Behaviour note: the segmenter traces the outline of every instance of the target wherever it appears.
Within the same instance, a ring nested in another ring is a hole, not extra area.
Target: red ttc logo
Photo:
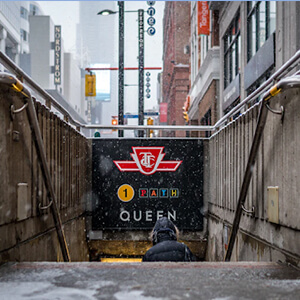
[[[182,161],[163,161],[165,154],[163,151],[164,147],[132,147],[133,153],[130,154],[133,160],[134,161],[113,161],[120,171],[125,172],[133,172],[138,171],[145,175],[149,175],[153,174],[158,171],[161,172],[175,172],[178,168]]]

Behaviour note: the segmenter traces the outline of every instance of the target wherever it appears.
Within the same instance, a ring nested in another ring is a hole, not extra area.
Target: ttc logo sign
[[[133,172],[138,171],[145,175],[151,175],[158,171],[163,172],[175,172],[178,168],[182,161],[163,161],[165,154],[163,151],[164,147],[132,147],[133,153],[130,154],[133,160],[134,161],[113,161],[120,171],[125,172]]]

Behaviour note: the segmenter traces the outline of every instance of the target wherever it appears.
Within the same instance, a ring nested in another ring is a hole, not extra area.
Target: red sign
[[[167,123],[167,116],[168,104],[166,103],[160,103],[160,123]]]
[[[209,10],[208,3],[207,1],[198,1],[198,24],[198,35],[202,34],[205,35],[209,35],[210,33],[210,14]]]
[[[183,161],[162,161],[165,155],[163,152],[164,147],[132,147],[133,153],[131,153],[131,158],[132,156],[133,161],[113,161],[120,171],[125,172],[131,172],[138,171],[145,175],[149,175],[153,174],[158,171],[163,172],[175,172],[179,166]]]

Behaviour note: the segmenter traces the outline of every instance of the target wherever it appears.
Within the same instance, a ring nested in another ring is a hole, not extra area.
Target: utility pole
[[[122,1],[118,1],[119,9],[119,73],[118,73],[119,85],[118,94],[119,92],[118,99],[118,124],[120,125],[124,125],[124,2]],[[124,134],[123,130],[118,130],[118,136],[123,138]]]
[[[138,27],[139,33],[138,31],[139,45],[139,93],[138,114],[138,125],[143,125],[144,121],[144,10],[140,9],[139,11],[138,9]],[[144,131],[140,130],[138,136],[139,134],[139,138],[144,136]]]

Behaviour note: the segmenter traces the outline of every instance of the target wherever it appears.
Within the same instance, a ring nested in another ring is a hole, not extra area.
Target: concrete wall
[[[283,123],[280,116],[269,112],[267,120],[252,176],[245,205],[247,209],[255,208],[254,218],[244,212],[241,220],[239,232],[233,253],[233,260],[262,261],[291,261],[299,265],[300,233],[299,216],[300,206],[299,198],[300,188],[298,182],[300,166],[300,142],[299,138],[300,122],[299,89],[291,89],[280,94],[271,100],[271,107],[278,111],[283,104],[285,111]],[[230,233],[246,165],[256,125],[258,106],[256,105],[213,136],[210,140],[209,152],[210,156],[210,189],[208,201],[209,205],[209,232],[207,260],[224,260],[226,247],[229,241]],[[273,197],[270,191],[274,191]],[[278,202],[278,209],[275,208]]]
[[[10,114],[10,108],[12,104],[17,108],[22,107],[23,101],[20,94],[4,86],[0,86],[0,179],[0,262],[11,261],[29,261],[44,260],[53,261],[62,259],[52,216],[49,209],[43,210],[39,209],[39,205],[44,206],[49,203],[40,168],[26,113],[26,110],[16,115],[13,119]],[[36,102],[36,109],[45,148],[48,164],[57,198],[57,202],[70,252],[71,260],[76,261],[88,260],[88,252],[86,242],[84,213],[87,194],[90,189],[89,164],[86,159],[90,152],[89,144],[85,138],[41,104]]]

